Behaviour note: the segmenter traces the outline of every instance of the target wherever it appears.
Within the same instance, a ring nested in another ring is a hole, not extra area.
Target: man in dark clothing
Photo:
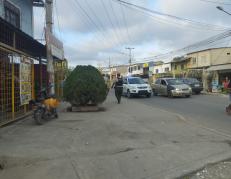
[[[121,101],[121,97],[123,92],[123,81],[121,77],[120,78],[120,74],[117,74],[117,80],[113,83],[112,88],[114,87],[115,91],[115,95],[117,99],[118,103],[119,105]]]

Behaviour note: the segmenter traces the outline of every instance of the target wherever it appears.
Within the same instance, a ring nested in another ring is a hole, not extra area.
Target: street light
[[[223,9],[223,7],[219,6],[216,7],[216,8],[221,11],[225,12],[226,14],[231,15],[231,13],[230,13]]]

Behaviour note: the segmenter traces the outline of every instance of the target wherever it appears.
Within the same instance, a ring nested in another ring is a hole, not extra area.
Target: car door
[[[161,80],[160,89],[160,94],[163,95],[167,95],[167,82],[163,79]]]
[[[156,94],[159,94],[160,92],[160,81],[162,80],[158,79],[157,79],[153,85],[152,90],[153,88],[153,92]]]

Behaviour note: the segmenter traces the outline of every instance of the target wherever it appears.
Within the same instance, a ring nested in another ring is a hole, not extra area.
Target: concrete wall
[[[190,66],[189,64],[190,68],[196,68],[207,67],[211,65],[211,60],[210,62],[211,56],[210,51],[201,51],[203,52],[198,52],[191,54],[190,54],[186,56],[191,57]],[[195,58],[195,62],[194,60]]]
[[[190,64],[190,68],[197,68],[208,67],[213,65],[217,65],[231,63],[231,48],[220,48],[216,49],[212,49],[205,51],[200,52],[196,52],[192,54],[187,55],[188,57],[192,57],[191,60]],[[196,63],[194,63],[194,58],[196,59]]]
[[[224,64],[231,63],[231,48],[220,48],[222,49],[217,49],[211,50],[211,65],[215,65]]]
[[[20,29],[29,35],[33,37],[33,10],[32,1],[30,0],[8,0],[9,2],[13,4],[20,9]],[[3,0],[0,0],[0,15],[3,19],[4,17],[4,11]]]

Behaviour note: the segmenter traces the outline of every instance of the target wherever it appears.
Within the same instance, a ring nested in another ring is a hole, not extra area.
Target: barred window
[[[13,4],[6,0],[4,2],[5,19],[8,22],[18,28],[20,28],[20,12],[19,8],[15,7]]]

